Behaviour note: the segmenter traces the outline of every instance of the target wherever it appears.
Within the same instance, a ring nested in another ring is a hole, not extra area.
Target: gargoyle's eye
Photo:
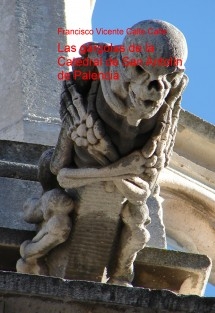
[[[178,73],[171,73],[173,74],[168,74],[166,77],[169,82],[172,82],[174,80]]]
[[[144,69],[139,65],[137,65],[136,68],[136,70],[138,74],[142,74],[144,71]]]
[[[171,84],[173,88],[177,87],[181,80],[183,76],[183,71],[179,72],[177,72],[169,74],[166,76],[167,82],[168,80]]]

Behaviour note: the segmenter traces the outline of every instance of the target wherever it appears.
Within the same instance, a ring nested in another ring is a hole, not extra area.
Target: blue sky
[[[182,0],[178,1],[166,0],[159,1],[133,0],[110,0],[106,1],[102,0],[96,0],[93,17],[93,30],[97,27],[101,27],[110,29],[119,28],[125,29],[133,25],[137,22],[146,19],[161,19],[173,24],[183,32],[188,42],[189,53],[188,60],[186,64],[186,72],[189,77],[189,84],[183,95],[182,107],[186,110],[215,125],[215,99],[213,95],[214,87],[214,79],[215,62],[214,58],[215,44],[215,28],[214,24],[215,16],[215,0],[209,0],[200,1],[192,0]],[[94,35],[94,41],[107,42],[116,44],[120,44],[124,36],[110,36]]]
[[[192,0],[182,0],[178,1],[166,0],[159,1],[133,0],[110,0],[106,1],[102,0],[96,0],[93,16],[93,29],[98,28],[114,29],[116,28],[125,29],[142,20],[149,19],[160,19],[171,23],[180,29],[184,34],[187,40],[189,52],[188,59],[186,63],[186,73],[189,77],[189,84],[183,95],[182,107],[186,110],[215,125],[215,97],[212,95],[215,89],[214,82],[215,58],[214,60],[215,44],[215,0],[209,0],[200,1]],[[124,36],[104,36],[95,34],[92,40],[100,42],[107,42],[115,44],[121,44]],[[208,286],[205,295],[208,296],[215,296],[215,287]]]

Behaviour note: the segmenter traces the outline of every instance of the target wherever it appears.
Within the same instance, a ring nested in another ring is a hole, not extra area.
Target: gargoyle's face
[[[164,102],[169,92],[172,87],[176,87],[181,80],[183,75],[183,70],[176,72],[169,73],[168,70],[163,69],[162,73],[156,70],[152,72],[147,71],[139,66],[129,68],[129,71],[132,78],[128,86],[128,92],[129,96],[128,103],[128,109],[126,113],[127,120],[129,124],[133,125],[137,125],[142,119],[149,119],[155,115],[159,110]]]
[[[124,50],[119,57],[119,66],[124,88],[119,91],[126,90],[128,94],[126,103],[127,109],[125,115],[129,124],[137,126],[141,119],[150,119],[157,113],[171,89],[181,81],[185,67],[184,66],[188,55],[186,40],[184,36],[176,27],[165,21],[153,20],[146,20],[138,23],[131,27],[133,33],[127,34],[123,41]],[[138,60],[137,66],[126,65],[124,62],[125,58],[128,60]],[[173,65],[168,63],[164,66],[155,60],[174,60]],[[117,93],[117,84],[112,85],[112,90]],[[161,30],[164,32],[156,35],[157,30]],[[140,28],[145,34],[139,34]],[[151,63],[146,61],[149,59],[154,61]],[[151,46],[151,50],[147,49]],[[133,32],[139,30],[137,33]]]

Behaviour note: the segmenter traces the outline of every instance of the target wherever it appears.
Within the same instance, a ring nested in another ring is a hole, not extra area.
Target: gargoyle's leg
[[[133,269],[133,263],[135,259],[138,252],[143,249],[146,244],[150,239],[150,235],[145,227],[150,221],[147,205],[145,203],[138,205],[132,204],[128,201],[124,204],[121,215],[124,224],[123,227],[120,242],[119,252],[117,258],[117,262],[116,269],[112,277],[110,278],[109,283],[119,285],[130,286],[134,276]]]
[[[60,244],[64,242],[68,237],[71,230],[71,222],[69,217],[63,214],[51,217],[49,221],[45,225],[36,235],[31,241],[29,240],[25,241],[21,244],[20,251],[21,256],[26,259],[31,258],[38,258],[42,257],[55,247]]]

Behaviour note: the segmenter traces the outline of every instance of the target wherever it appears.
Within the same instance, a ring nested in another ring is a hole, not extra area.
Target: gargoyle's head
[[[124,38],[123,45],[125,48],[125,52],[121,52],[119,59],[119,69],[121,76],[121,81],[111,81],[111,87],[112,91],[120,96],[122,93],[122,83],[129,96],[128,107],[125,114],[129,124],[133,125],[137,125],[139,120],[148,119],[154,116],[158,111],[162,105],[171,88],[175,88],[180,82],[184,74],[184,65],[186,61],[188,52],[185,37],[176,27],[167,22],[156,20],[146,20],[138,23],[129,29],[129,34]]]

